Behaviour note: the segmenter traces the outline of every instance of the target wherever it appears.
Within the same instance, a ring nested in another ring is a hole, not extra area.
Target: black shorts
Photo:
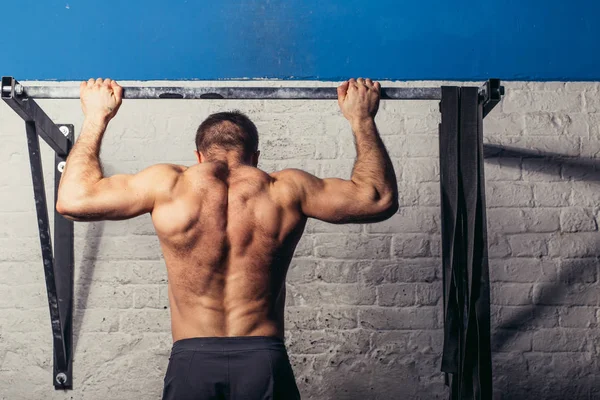
[[[163,400],[202,400],[206,399],[233,400],[276,400],[281,399],[290,400],[301,399],[283,340],[275,337],[250,336],[248,337],[212,337],[184,339],[174,342],[164,382]]]

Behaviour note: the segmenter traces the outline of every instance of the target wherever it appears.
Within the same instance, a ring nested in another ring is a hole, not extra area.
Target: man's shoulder
[[[290,168],[270,173],[269,176],[273,179],[274,183],[293,184],[297,183],[309,174],[309,173],[300,169],[293,168]]]

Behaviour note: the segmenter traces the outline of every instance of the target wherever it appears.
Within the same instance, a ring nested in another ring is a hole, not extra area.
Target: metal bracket
[[[1,98],[26,122],[34,122],[38,133],[58,155],[66,155],[68,151],[68,140],[65,136],[37,103],[33,99],[23,98],[15,93],[18,83],[13,77],[2,77],[1,84]]]
[[[505,88],[501,84],[500,79],[489,79],[479,90],[480,97],[483,102],[483,117],[485,118],[501,100],[505,93]]]

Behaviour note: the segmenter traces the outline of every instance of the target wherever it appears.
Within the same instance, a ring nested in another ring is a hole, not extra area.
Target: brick
[[[292,285],[312,282],[316,280],[316,276],[317,260],[310,259],[294,258],[291,262],[287,274],[287,282]]]
[[[595,231],[597,230],[597,226],[593,210],[582,208],[565,208],[561,210],[560,221],[561,231],[566,232],[578,232]]]
[[[484,170],[486,181],[514,181],[521,180],[522,172],[521,163],[521,159],[511,158],[504,159],[502,158],[487,158],[485,161]]]
[[[595,250],[595,246],[598,242],[598,234],[594,232],[582,232],[578,233],[567,233],[552,238],[549,242],[548,247],[550,256],[570,258],[585,257],[592,257],[597,256],[597,252]]]
[[[502,110],[506,113],[526,113],[542,111],[543,112],[581,112],[583,108],[583,97],[581,93],[568,92],[566,93],[544,92],[524,92],[515,90],[513,91],[508,91],[502,102],[503,106]]]
[[[575,284],[564,287],[558,287],[546,284],[547,285],[534,285],[533,300],[535,304],[546,305],[560,305],[583,306],[596,306],[600,305],[600,289],[595,285]]]
[[[45,284],[41,283],[22,285],[0,285],[0,292],[3,296],[0,296],[0,309],[27,309],[48,306],[48,299]]]
[[[443,288],[442,283],[438,281],[426,284],[419,284],[415,285],[416,293],[416,303],[420,305],[426,306],[431,305],[438,305],[442,299]]]
[[[75,330],[79,333],[96,332],[101,332],[108,333],[117,332],[119,328],[119,313],[112,309],[75,309],[73,318]]]
[[[402,173],[403,180],[410,182],[439,182],[439,161],[433,158],[407,158]]]
[[[395,307],[414,306],[416,303],[416,288],[414,284],[384,284],[377,287],[377,297],[378,299],[377,304],[384,306],[397,306]]]
[[[586,330],[570,329],[540,329],[533,333],[532,347],[533,351],[548,352],[571,352],[592,351],[591,347],[587,340],[586,334]]]
[[[491,284],[490,291],[491,303],[499,305],[510,305],[514,306],[519,305],[528,305],[532,304],[532,295],[533,285],[526,283],[503,283],[495,282]]]
[[[525,332],[514,330],[499,329],[492,332],[492,352],[529,352],[532,348],[532,340],[533,332]]]
[[[401,207],[398,212],[389,219],[379,223],[366,225],[366,231],[370,233],[430,233],[439,232],[440,220],[440,210],[436,207]]]
[[[525,234],[517,234],[511,235],[508,239],[511,250],[513,256],[520,257],[524,256],[527,257],[540,257],[548,254],[548,240],[552,237],[548,234],[537,234],[539,233],[531,234],[527,233]]]
[[[316,257],[346,259],[362,259],[373,258],[386,259],[390,257],[390,243],[391,241],[389,236],[361,235],[346,235],[324,234],[316,235],[315,248]]]
[[[352,329],[357,327],[357,311],[356,307],[302,307],[295,306],[286,308],[285,315],[286,329],[291,330],[299,329],[316,330],[324,329],[328,328],[333,329]]]
[[[586,284],[598,282],[598,270],[600,262],[597,258],[587,258],[579,259],[575,258],[573,259],[564,259],[560,261],[559,268],[559,277],[561,282],[568,284]]]
[[[405,137],[405,153],[396,155],[397,157],[424,157],[438,159],[439,157],[439,139],[437,135],[409,135]]]
[[[328,305],[371,305],[375,303],[376,296],[375,289],[371,287],[365,287],[355,284],[333,284],[311,283],[309,284],[297,284],[293,286],[288,286],[288,295],[294,296],[294,304],[299,306]]]
[[[328,223],[311,218],[309,219],[305,228],[305,233],[338,233],[342,234],[353,233],[362,233],[362,225],[358,224],[334,224]]]
[[[560,181],[561,175],[561,164],[557,162],[549,162],[548,160],[541,158],[527,158],[522,161],[523,175],[523,181],[538,182]]]
[[[125,311],[121,312],[120,316],[119,327],[120,332],[128,333],[149,332],[170,332],[171,327],[170,326],[169,311],[162,309],[155,310],[149,309],[137,309],[139,310]]]
[[[368,332],[363,330],[341,331],[332,330],[316,331],[307,331],[300,330],[290,332],[286,339],[289,352],[299,354],[312,354],[331,353],[336,352],[350,355],[367,353],[370,346],[370,336]]]
[[[321,136],[314,139],[316,148],[315,159],[322,160],[334,159],[337,157],[338,147],[338,142],[336,137],[332,136]]]
[[[557,280],[557,262],[549,259],[531,258],[518,258],[515,257],[506,259],[492,259],[490,262],[490,277],[493,282],[505,282],[528,283],[549,281],[554,282]]]
[[[375,332],[372,337],[372,345],[374,349],[386,354],[400,354],[404,353],[435,354],[443,345],[443,331],[439,330],[419,330],[417,331],[387,331]]]
[[[531,205],[533,201],[533,194],[531,185],[523,183],[511,182],[511,183],[491,181],[487,183],[486,190],[486,194],[487,206],[491,208],[496,207],[527,207]]]
[[[574,328],[596,328],[599,326],[596,312],[599,310],[594,307],[570,306],[559,309],[559,323],[561,327]]]
[[[570,198],[570,205],[577,207],[597,207],[600,202],[600,191],[597,183],[580,182],[576,181],[575,182],[571,182],[572,186],[572,194]]]
[[[15,286],[33,284],[43,284],[45,281],[42,262],[41,261],[21,262],[0,262],[0,285]]]
[[[407,116],[403,118],[404,125],[404,129],[408,134],[413,135],[426,135],[433,136],[437,143],[437,136],[441,119],[441,115],[438,113],[430,113],[432,114],[418,115],[413,115]]]
[[[360,262],[350,261],[351,262],[343,261],[338,261],[324,260],[317,263],[315,271],[316,279],[327,283],[354,283],[358,282],[359,271],[360,267]]]
[[[294,257],[303,257],[312,256],[314,252],[315,246],[315,240],[314,236],[309,234],[305,234],[300,240],[297,245],[294,253]]]
[[[422,329],[433,329],[438,328],[438,314],[437,307],[398,308],[381,308],[361,308],[359,311],[360,326],[365,329],[380,330]]]
[[[533,189],[534,205],[537,207],[557,207],[568,206],[571,193],[572,187],[570,182],[558,182],[554,183],[533,183]]]
[[[430,242],[430,237],[423,235],[395,235],[393,239],[393,249],[392,251],[395,257],[400,258],[425,257],[431,256],[429,244]]]
[[[490,135],[495,137],[520,136],[524,129],[524,117],[520,115],[516,114],[492,113],[484,119],[484,131],[487,138]]]
[[[502,233],[548,232],[554,232],[560,230],[559,220],[560,210],[549,208],[513,209],[515,208],[492,208],[487,211],[488,227],[489,232]]]
[[[494,234],[488,236],[488,255],[490,259],[508,257],[511,253],[511,249],[508,241],[506,237],[501,235],[492,235]]]
[[[146,308],[162,308],[160,300],[160,289],[158,285],[137,285],[133,287],[133,307],[137,309]]]
[[[133,287],[126,285],[116,285],[96,284],[90,285],[86,284],[84,285],[77,285],[75,288],[74,303],[76,308],[115,308],[124,309],[133,307]]]
[[[398,260],[391,263],[381,262],[372,262],[367,264],[360,268],[360,272],[361,280],[366,284],[396,283],[397,282],[433,282],[436,278],[436,271],[441,268],[441,259],[430,259],[422,258],[424,259]]]

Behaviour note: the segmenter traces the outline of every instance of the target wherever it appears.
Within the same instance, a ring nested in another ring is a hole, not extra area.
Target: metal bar
[[[55,186],[54,199],[54,243],[55,271],[57,295],[63,333],[67,362],[66,369],[62,370],[56,361],[57,357],[55,354],[54,373],[54,383],[55,389],[72,389],[72,347],[73,331],[72,326],[73,314],[74,270],[74,223],[64,217],[56,211],[58,188],[67,157],[56,154],[54,165]],[[61,131],[69,141],[69,151],[74,139],[74,125],[58,125]]]
[[[324,88],[288,87],[124,87],[124,99],[229,99],[252,100],[270,99],[289,100],[334,100],[338,98],[336,88],[328,87]],[[24,86],[22,90],[22,97],[41,99],[79,99],[79,87],[67,86]],[[382,88],[381,98],[388,100],[441,100],[441,88]]]
[[[46,197],[40,151],[38,134],[36,130],[35,122],[29,121],[26,124],[26,131],[32,178],[42,256],[49,306],[54,349],[54,358],[57,368],[61,371],[67,371],[67,353],[65,344],[64,329],[61,317],[61,313],[57,291],[54,260],[53,255]]]
[[[27,123],[34,122],[37,128],[38,133],[58,155],[66,155],[68,148],[68,141],[51,119],[47,116],[40,106],[32,99],[22,98],[15,94],[15,86],[19,83],[9,77],[2,77],[2,99]],[[5,93],[4,88],[8,86],[11,87],[11,91]]]

